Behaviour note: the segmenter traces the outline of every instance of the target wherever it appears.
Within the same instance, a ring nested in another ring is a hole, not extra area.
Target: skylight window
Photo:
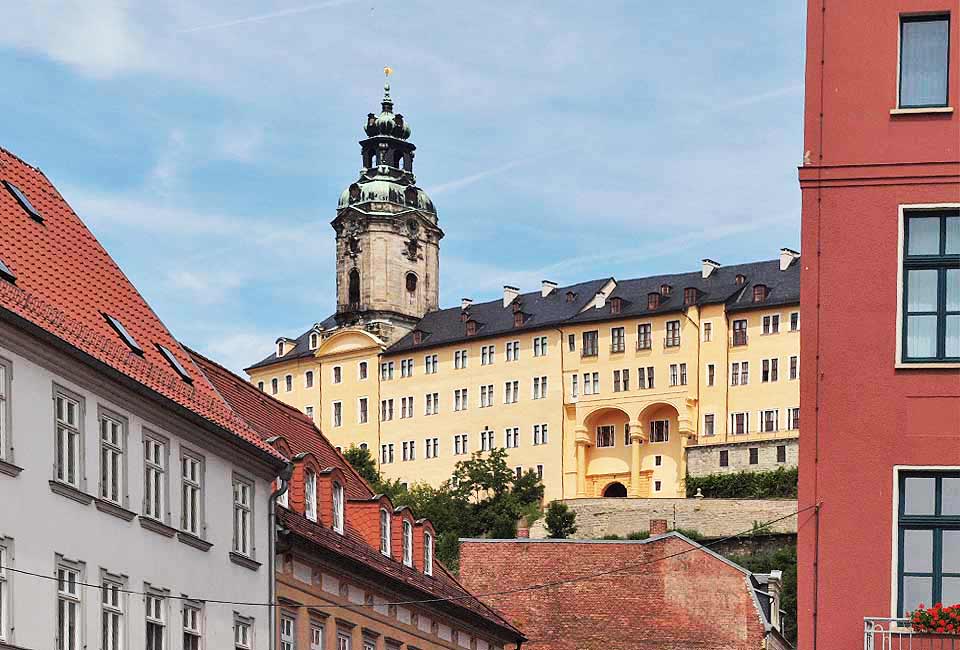
[[[11,283],[15,283],[16,277],[6,264],[0,259],[0,278],[7,281]]]
[[[159,351],[173,368],[181,377],[186,382],[192,384],[193,380],[191,375],[187,371],[180,363],[170,350],[157,342],[156,346]]]
[[[44,219],[42,215],[36,210],[24,193],[14,184],[4,179],[3,184],[10,193],[27,213],[30,217],[39,223],[43,223]]]
[[[119,320],[103,312],[103,316],[124,342],[135,353],[143,357],[144,352],[142,348],[128,332]]]

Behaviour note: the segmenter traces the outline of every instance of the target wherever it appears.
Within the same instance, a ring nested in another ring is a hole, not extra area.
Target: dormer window
[[[735,281],[736,285],[741,286],[745,284],[746,278],[743,274],[737,274],[735,277]]]
[[[283,341],[278,341],[277,343],[277,347],[276,356],[278,357],[282,357],[285,353],[285,342]]]
[[[317,481],[316,474],[312,471],[308,469],[305,473],[304,487],[305,491],[305,515],[309,520],[317,522]]]
[[[391,552],[391,523],[390,514],[386,508],[380,508],[380,553],[389,557]]]
[[[333,503],[332,524],[333,530],[340,534],[344,534],[344,490],[342,484],[335,480],[332,485],[332,499]]]
[[[621,298],[616,297],[611,300],[610,307],[610,314],[618,314],[622,313],[622,306],[623,302]]]
[[[648,293],[648,297],[647,310],[654,310],[658,308],[660,303],[661,294],[654,292]]]
[[[423,571],[425,575],[433,575],[434,540],[433,535],[429,532],[424,532],[424,566]]]
[[[753,288],[753,302],[757,303],[762,302],[767,298],[768,288],[764,285],[755,285]]]
[[[568,291],[567,293],[566,291],[566,303],[570,303],[574,302],[576,293],[572,291]]]
[[[403,562],[406,566],[411,567],[413,566],[413,527],[411,522],[407,520],[403,520],[402,551]]]
[[[521,312],[516,312],[514,315],[514,327],[522,327],[524,323],[524,314]]]
[[[698,290],[694,287],[689,287],[684,289],[684,305],[693,305],[697,302],[698,294]]]
[[[462,311],[461,314],[461,320],[462,322],[466,322],[470,319],[470,315],[468,311]]]
[[[309,340],[309,346],[311,350],[317,349],[319,340],[319,335],[316,333],[311,333]]]
[[[418,330],[413,332],[413,345],[421,345],[423,338],[423,332]]]
[[[512,309],[514,313],[520,312],[522,308],[522,306],[520,302],[516,300],[512,303]]]
[[[477,331],[477,324],[475,320],[470,320],[466,322],[466,335],[471,336],[475,335]]]
[[[672,287],[670,285],[666,284],[662,284],[660,287],[660,294],[665,297],[669,296],[671,292]]]

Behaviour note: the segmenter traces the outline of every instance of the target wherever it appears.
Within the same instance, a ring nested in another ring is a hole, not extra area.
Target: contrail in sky
[[[322,9],[329,8],[352,3],[358,0],[329,0],[324,2],[262,14],[227,21],[178,31],[179,34],[191,33],[216,29],[258,22],[271,19],[301,14]]]

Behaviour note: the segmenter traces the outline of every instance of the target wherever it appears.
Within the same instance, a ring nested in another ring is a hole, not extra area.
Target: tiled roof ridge
[[[200,394],[192,385],[188,384],[172,369],[166,369],[136,354],[125,345],[93,330],[81,322],[72,318],[56,306],[8,282],[0,282],[0,306],[31,322],[42,327],[75,348],[111,365],[128,367],[130,371],[126,374],[148,388],[154,385],[163,387],[166,391],[164,395],[211,422],[232,431],[253,433],[248,423],[231,409],[226,403]],[[204,415],[205,411],[213,416]]]
[[[26,161],[22,158],[8,149],[0,145],[0,152],[9,156],[14,159],[21,164],[47,177],[41,169]],[[4,164],[1,158],[0,160],[0,167]]]

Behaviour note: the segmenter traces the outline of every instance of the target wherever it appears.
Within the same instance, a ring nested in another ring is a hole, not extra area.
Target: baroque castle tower
[[[337,293],[337,325],[364,327],[388,342],[394,341],[411,329],[425,313],[438,309],[439,259],[439,243],[444,234],[440,228],[433,203],[423,190],[416,185],[413,164],[416,146],[409,140],[411,130],[403,115],[395,113],[389,83],[385,83],[380,115],[368,114],[364,131],[368,137],[361,141],[362,167],[359,178],[341,194],[335,219],[331,223],[336,233]]]

